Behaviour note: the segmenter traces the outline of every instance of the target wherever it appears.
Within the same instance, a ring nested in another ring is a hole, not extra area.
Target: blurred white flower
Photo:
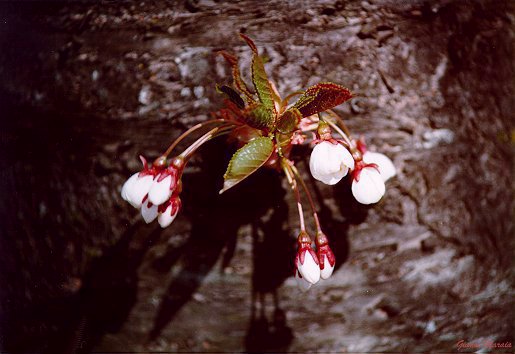
[[[381,153],[366,151],[363,155],[363,161],[367,164],[376,164],[382,177],[384,182],[396,175],[396,170],[394,165],[390,158],[385,155]]]

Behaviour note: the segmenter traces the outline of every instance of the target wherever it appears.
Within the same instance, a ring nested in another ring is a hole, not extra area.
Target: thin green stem
[[[283,158],[282,163],[283,169],[292,188],[294,192],[297,203],[299,218],[301,232],[306,231],[305,226],[305,222],[301,200],[300,195],[294,174],[292,170],[292,167],[289,160]]]
[[[310,192],[306,185],[297,168],[293,165],[292,164],[291,169],[297,178],[300,182],[301,185],[308,199],[310,206],[312,210],[313,216],[317,230],[317,232],[321,232],[321,228],[318,216],[314,202]]]
[[[213,128],[198,139],[180,154],[179,157],[186,160],[190,158],[193,153],[201,146],[205,143],[213,138],[229,133],[234,127],[233,123],[230,125]]]
[[[341,135],[345,142],[351,150],[352,148],[353,150],[353,145],[351,140],[349,136],[337,125],[332,121],[327,119],[323,121],[325,122],[331,126],[337,133]]]
[[[200,123],[199,123],[192,127],[182,134],[173,142],[162,156],[167,157],[180,142],[190,134],[199,129],[213,123],[223,123],[227,121],[223,119],[213,119]]]
[[[343,120],[337,113],[332,110],[327,110],[328,113],[337,120],[337,124],[338,122],[345,133],[346,133],[349,138],[351,135],[349,130],[345,124]]]

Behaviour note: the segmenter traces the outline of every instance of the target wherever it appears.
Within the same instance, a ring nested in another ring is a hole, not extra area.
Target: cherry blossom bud
[[[353,195],[357,201],[363,204],[368,204],[377,203],[385,193],[385,184],[383,178],[379,172],[375,165],[365,165],[357,171],[355,171],[351,189]]]
[[[317,247],[317,256],[319,261],[319,265],[322,279],[328,279],[332,275],[335,265],[335,257],[330,247],[329,246],[327,237],[324,233],[320,232],[316,236],[315,240]]]
[[[312,284],[304,279],[297,269],[295,269],[295,279],[299,288],[304,292],[305,292],[311,288]]]
[[[146,198],[141,208],[141,214],[144,220],[147,224],[151,222],[157,218],[158,214],[158,206],[152,203]]]
[[[124,183],[121,193],[122,198],[126,201],[129,201],[128,192],[130,190],[131,190],[134,183],[138,178],[139,172],[134,174]]]
[[[373,164],[377,165],[379,171],[384,182],[396,175],[396,170],[394,165],[390,158],[385,155],[381,153],[366,151],[363,155],[363,161],[367,164]]]
[[[168,169],[164,170],[166,171],[160,173],[156,178],[152,184],[148,193],[148,199],[153,203],[159,205],[164,203],[171,196],[176,184],[175,173],[168,173]]]
[[[354,159],[348,150],[340,144],[327,141],[322,141],[313,148],[310,159],[310,171],[314,178],[328,185],[333,185],[337,183],[347,174],[349,170],[354,168]]]
[[[305,231],[301,231],[301,232],[298,238],[298,250],[297,255],[295,261],[296,267],[302,278],[312,284],[314,284],[318,282],[320,278],[320,269],[318,263],[318,259],[314,251],[311,247],[311,240],[309,236]]]
[[[140,173],[138,173],[138,178],[131,185],[127,192],[128,201],[136,208],[140,208],[142,205],[144,197],[147,195],[150,188],[153,182],[154,177],[151,175],[146,175],[140,176]]]
[[[140,158],[143,164],[143,170],[131,176],[125,183],[122,188],[121,194],[123,199],[127,201],[136,208],[140,208],[142,206],[143,200],[148,193],[153,183],[154,178],[157,172],[155,168],[149,168],[146,161],[144,157],[140,156]]]
[[[169,167],[165,169],[161,168],[161,172],[156,177],[149,191],[149,199],[153,204],[161,205],[167,201],[177,189],[180,184],[180,178],[185,162],[182,157],[178,156],[173,159]],[[159,165],[162,166],[161,160],[157,159],[153,166]]]
[[[177,196],[172,196],[168,202],[159,206],[159,210],[158,221],[161,227],[165,228],[173,222],[176,217],[181,206],[181,199]]]

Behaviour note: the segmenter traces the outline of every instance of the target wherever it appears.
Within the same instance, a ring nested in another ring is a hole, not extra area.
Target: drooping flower
[[[394,165],[390,158],[385,155],[381,153],[376,152],[366,151],[363,155],[363,161],[367,164],[373,164],[377,165],[378,169],[383,180],[385,182],[396,175],[396,170]]]
[[[382,198],[385,193],[385,184],[376,164],[366,164],[361,161],[357,165],[356,169],[353,174],[353,179],[351,189],[353,195],[357,201],[363,204],[368,204],[377,203]]]
[[[124,183],[121,194],[122,198],[127,201],[136,208],[141,208],[143,201],[145,197],[148,193],[153,183],[155,177],[158,172],[156,168],[148,166],[146,159],[142,156],[139,156],[143,164],[143,168],[141,171],[134,174]]]
[[[360,151],[362,155],[362,159],[365,164],[374,164],[377,168],[382,177],[384,182],[396,175],[396,169],[391,159],[387,156],[381,153],[369,151],[367,146],[363,137],[362,137],[356,141],[356,148]]]
[[[170,166],[164,170],[156,176],[150,188],[148,193],[149,199],[153,204],[159,205],[165,203],[171,196],[173,192],[177,185],[178,170],[174,166]]]
[[[322,279],[328,279],[332,274],[334,270],[335,264],[335,257],[330,247],[329,246],[327,237],[324,233],[320,232],[316,236],[315,240],[317,247],[317,255],[319,263],[320,271]]]
[[[295,261],[296,268],[304,280],[308,281],[309,283],[314,284],[318,282],[320,278],[320,270],[317,257],[314,251],[311,246],[311,239],[305,231],[301,231],[301,232],[298,238],[298,249]]]
[[[312,176],[316,179],[328,185],[333,185],[339,182],[347,174],[349,170],[354,168],[354,159],[348,150],[340,144],[324,140],[317,144],[312,151],[309,165]]]
[[[168,202],[160,205],[159,208],[158,222],[162,228],[166,228],[168,226],[173,222],[177,215],[181,207],[181,200],[177,195],[173,195]]]

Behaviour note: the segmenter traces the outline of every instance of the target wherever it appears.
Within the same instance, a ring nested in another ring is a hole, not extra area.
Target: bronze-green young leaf
[[[352,98],[352,93],[347,89],[334,83],[326,82],[327,83],[322,83],[309,87],[294,105],[301,113],[303,117],[307,117],[317,113],[322,112],[337,106],[351,98]]]
[[[252,65],[251,67],[252,71],[252,80],[260,101],[263,105],[269,109],[274,112],[274,119],[275,117],[275,107],[273,98],[274,96],[272,88],[267,76],[262,59],[259,55],[257,48],[252,40],[244,34],[240,34],[241,38],[245,40],[253,52]]]
[[[302,115],[298,109],[293,107],[284,112],[278,119],[277,126],[277,130],[281,133],[285,134],[290,133],[297,129],[297,126],[301,119]]]
[[[267,137],[257,137],[252,140],[235,152],[229,164],[226,172],[224,176],[224,182],[223,189],[219,192],[222,193],[234,186],[250,175],[262,166],[271,156],[274,150],[274,145],[271,139]]]
[[[247,108],[246,113],[243,118],[246,124],[250,126],[261,130],[268,129],[272,129],[274,125],[274,120],[275,112],[269,108],[260,103],[257,103]]]

